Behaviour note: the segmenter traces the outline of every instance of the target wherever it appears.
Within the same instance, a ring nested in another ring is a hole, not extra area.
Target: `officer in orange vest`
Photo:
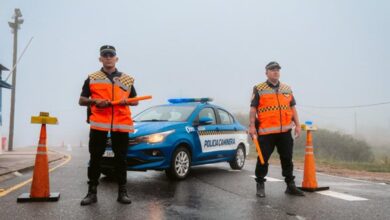
[[[88,106],[90,109],[89,121],[90,125],[90,137],[89,144],[90,160],[88,170],[89,187],[87,196],[81,201],[81,205],[88,205],[97,202],[97,190],[98,180],[100,176],[100,161],[105,150],[108,132],[110,132],[114,154],[116,177],[119,185],[117,201],[124,204],[132,203],[127,194],[126,184],[127,182],[127,162],[126,162],[128,143],[129,142],[128,133],[133,131],[133,122],[131,118],[131,113],[129,105],[133,106],[138,105],[138,102],[127,103],[125,99],[134,97],[137,95],[133,84],[135,80],[130,76],[115,69],[118,60],[115,47],[109,45],[105,45],[100,48],[100,56],[99,60],[103,66],[100,70],[90,74],[85,81],[79,101],[80,106]],[[114,100],[124,100],[118,105],[111,105],[110,102]]]
[[[255,172],[257,185],[257,196],[261,197],[265,197],[264,182],[266,181],[265,177],[268,171],[268,161],[276,145],[276,147],[280,157],[282,169],[282,174],[285,178],[287,186],[286,193],[291,195],[304,196],[303,192],[297,188],[294,181],[292,156],[293,152],[293,139],[291,131],[294,129],[296,138],[300,135],[301,129],[295,105],[296,103],[291,88],[287,85],[279,81],[281,68],[279,64],[273,61],[267,64],[265,68],[267,78],[266,82],[260,83],[254,87],[252,96],[250,112],[250,123],[249,132],[252,138],[255,134],[259,142],[264,160],[264,164],[262,166],[258,158]]]

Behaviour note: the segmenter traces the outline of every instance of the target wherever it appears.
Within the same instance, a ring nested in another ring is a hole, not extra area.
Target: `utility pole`
[[[354,115],[354,128],[355,138],[357,138],[357,134],[358,132],[357,129],[358,131],[357,122],[357,114],[355,110]]]
[[[11,100],[10,121],[9,136],[8,143],[9,143],[8,147],[8,151],[12,151],[13,149],[13,139],[14,123],[15,103],[16,81],[16,77],[17,49],[17,39],[18,29],[20,29],[20,25],[25,21],[21,18],[22,16],[21,12],[19,8],[16,8],[14,12],[16,13],[13,16],[14,22],[8,22],[12,32],[14,34],[13,55],[13,66],[12,79]]]

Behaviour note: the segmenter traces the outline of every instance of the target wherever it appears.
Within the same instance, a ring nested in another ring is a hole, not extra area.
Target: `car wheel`
[[[244,166],[246,157],[244,147],[241,145],[239,145],[237,149],[233,160],[229,162],[231,168],[235,170],[241,170],[243,167]]]
[[[176,180],[182,180],[186,178],[190,171],[191,157],[191,156],[188,150],[184,147],[178,147],[174,152],[172,156],[172,159],[170,168],[166,170],[166,174],[169,179]]]

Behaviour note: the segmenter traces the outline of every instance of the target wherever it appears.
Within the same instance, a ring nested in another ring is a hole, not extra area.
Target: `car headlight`
[[[153,144],[155,143],[159,143],[163,141],[164,141],[167,136],[175,131],[176,130],[170,130],[168,131],[157,133],[152,134],[138,137],[136,139],[137,142],[145,142]]]

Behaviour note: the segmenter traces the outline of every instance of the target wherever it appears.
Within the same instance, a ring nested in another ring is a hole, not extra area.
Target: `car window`
[[[234,121],[233,117],[227,112],[223,110],[219,109],[218,108],[218,112],[221,120],[221,124],[232,124]]]
[[[200,111],[199,115],[198,119],[199,117],[199,119],[203,117],[208,117],[212,119],[212,121],[213,119],[212,124],[216,124],[216,118],[214,110],[211,108],[204,108]]]
[[[185,121],[193,111],[195,107],[191,106],[156,106],[151,108],[150,108],[140,113],[134,117],[134,121],[142,122],[149,121]]]

